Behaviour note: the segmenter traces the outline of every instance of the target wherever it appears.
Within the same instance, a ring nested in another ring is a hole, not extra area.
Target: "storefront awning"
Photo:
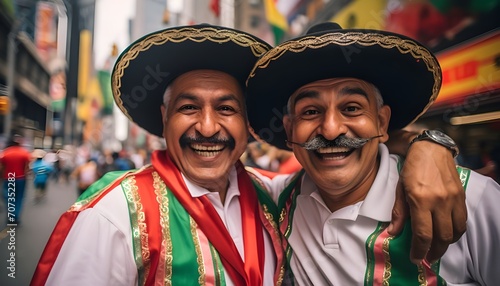
[[[490,32],[436,54],[443,72],[443,83],[438,97],[431,109],[462,103],[470,96],[478,96],[482,94],[490,96],[500,89],[500,28]]]

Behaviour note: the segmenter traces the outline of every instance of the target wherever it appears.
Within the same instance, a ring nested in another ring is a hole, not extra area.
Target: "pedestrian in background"
[[[80,195],[92,184],[99,179],[99,175],[97,163],[92,159],[88,159],[87,162],[81,165],[75,169],[71,175],[71,177],[77,179],[78,191],[78,195]]]
[[[32,155],[35,160],[31,165],[31,171],[34,177],[33,181],[35,189],[35,201],[37,202],[41,200],[45,196],[46,192],[47,182],[49,177],[55,170],[53,164],[44,160],[47,153],[43,150],[37,149],[33,151]]]
[[[8,224],[19,224],[22,204],[25,190],[26,176],[29,170],[29,165],[32,158],[30,152],[20,145],[21,139],[20,135],[14,135],[9,141],[8,145],[0,154],[0,170],[3,180],[3,197],[5,201],[5,205],[7,210],[7,217],[6,219]]]

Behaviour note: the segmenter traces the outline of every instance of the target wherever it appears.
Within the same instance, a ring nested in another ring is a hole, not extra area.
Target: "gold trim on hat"
[[[219,29],[212,27],[195,28],[193,27],[185,27],[180,29],[170,29],[158,32],[148,36],[133,45],[127,50],[116,64],[112,77],[112,86],[113,94],[116,104],[131,121],[133,121],[127,110],[123,105],[121,98],[121,93],[120,89],[122,85],[121,79],[125,70],[129,65],[131,61],[135,59],[140,53],[146,51],[153,46],[163,45],[168,42],[177,43],[181,43],[186,41],[190,41],[198,43],[209,41],[220,44],[228,42],[232,42],[242,47],[248,47],[257,58],[268,50],[268,46],[264,43],[259,42],[253,37],[247,34],[237,32],[233,30]]]
[[[432,91],[432,95],[427,105],[423,110],[410,124],[417,120],[430,106],[438,96],[442,80],[441,69],[436,59],[429,50],[414,41],[391,35],[387,35],[376,33],[348,32],[347,33],[337,32],[324,34],[320,36],[309,36],[298,39],[285,42],[272,49],[262,56],[256,63],[247,80],[247,85],[250,78],[254,77],[257,69],[267,68],[271,62],[278,59],[287,52],[300,53],[307,49],[319,49],[329,45],[347,46],[357,44],[363,46],[371,46],[378,45],[383,48],[388,49],[397,48],[401,54],[410,54],[416,59],[421,60],[427,65],[427,70],[433,74],[434,78],[434,83]]]

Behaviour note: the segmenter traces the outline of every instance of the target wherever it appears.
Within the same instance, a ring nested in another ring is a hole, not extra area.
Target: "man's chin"
[[[190,172],[183,173],[187,179],[199,186],[208,189],[221,188],[227,186],[229,179],[230,168],[199,168]]]

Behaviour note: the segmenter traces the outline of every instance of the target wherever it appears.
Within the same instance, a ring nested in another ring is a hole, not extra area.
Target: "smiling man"
[[[193,183],[219,195],[223,205],[229,182],[229,171],[238,160],[246,148],[248,139],[248,131],[241,126],[246,126],[246,114],[242,90],[235,78],[226,73],[213,70],[194,70],[180,76],[167,88],[164,98],[165,105],[161,108],[165,126],[163,132],[168,148],[168,153],[174,164],[179,167],[180,172]]]
[[[118,58],[112,74],[114,95],[118,106],[134,122],[152,134],[165,138],[168,149],[152,153],[152,164],[117,177],[116,173],[107,175],[83,194],[68,212],[64,214],[55,229],[41,258],[32,281],[34,285],[281,285],[284,275],[284,259],[279,234],[270,214],[259,206],[256,190],[239,159],[246,148],[248,136],[243,87],[248,73],[259,56],[270,48],[268,44],[246,33],[222,27],[203,25],[169,28],[144,36],[131,45]]]
[[[287,143],[305,170],[293,176],[278,176],[266,182],[271,190],[285,189],[272,195],[278,206],[280,230],[285,239],[285,250],[297,285],[445,285],[495,285],[500,279],[498,270],[500,249],[495,238],[500,236],[499,210],[495,205],[500,199],[500,187],[492,180],[457,166],[459,177],[467,192],[468,228],[464,236],[454,238],[457,242],[436,252],[445,253],[440,260],[435,255],[421,262],[410,251],[411,232],[418,232],[408,221],[402,234],[395,236],[390,234],[388,229],[403,161],[399,156],[390,154],[385,144],[389,138],[389,131],[411,123],[424,113],[438,95],[441,82],[441,70],[435,56],[420,44],[404,36],[382,31],[342,29],[335,23],[324,23],[311,28],[307,35],[284,42],[263,55],[257,62],[248,80],[247,99],[250,123],[257,134],[269,134],[269,124],[276,115],[272,112],[256,112],[254,108],[263,100],[266,92],[273,95],[264,98],[275,110],[287,105],[288,113],[284,116],[282,129],[275,128],[273,135],[266,138],[269,143],[276,145]],[[412,192],[422,193],[418,186],[407,190],[414,208],[434,210],[433,219],[460,221],[464,213],[443,211],[450,202],[445,195],[439,204],[417,203],[411,197]],[[456,153],[452,140],[438,131],[428,131],[412,139],[413,143],[435,135],[438,143]],[[428,170],[422,157],[408,157],[405,165],[418,166],[431,183],[441,181],[438,174]],[[452,239],[451,228],[435,226],[435,234]],[[453,162],[451,156],[430,159],[444,162]],[[400,176],[407,180],[413,176],[411,172]],[[448,187],[455,188],[456,181],[451,180]],[[417,214],[412,215],[411,220],[423,218]],[[419,143],[411,144],[409,153],[416,147]],[[435,143],[425,142],[430,149]]]
[[[363,200],[377,172],[376,163],[376,156],[367,156],[363,154],[377,154],[377,141],[387,141],[388,135],[384,129],[389,121],[390,109],[387,105],[382,105],[382,99],[373,86],[363,81],[350,78],[342,78],[317,81],[299,88],[290,99],[291,113],[285,119],[284,125],[291,138],[290,142],[306,142],[303,148],[294,148],[294,153],[318,188],[326,191],[321,195],[328,209],[333,212],[344,207]],[[317,134],[312,139],[310,134]]]

